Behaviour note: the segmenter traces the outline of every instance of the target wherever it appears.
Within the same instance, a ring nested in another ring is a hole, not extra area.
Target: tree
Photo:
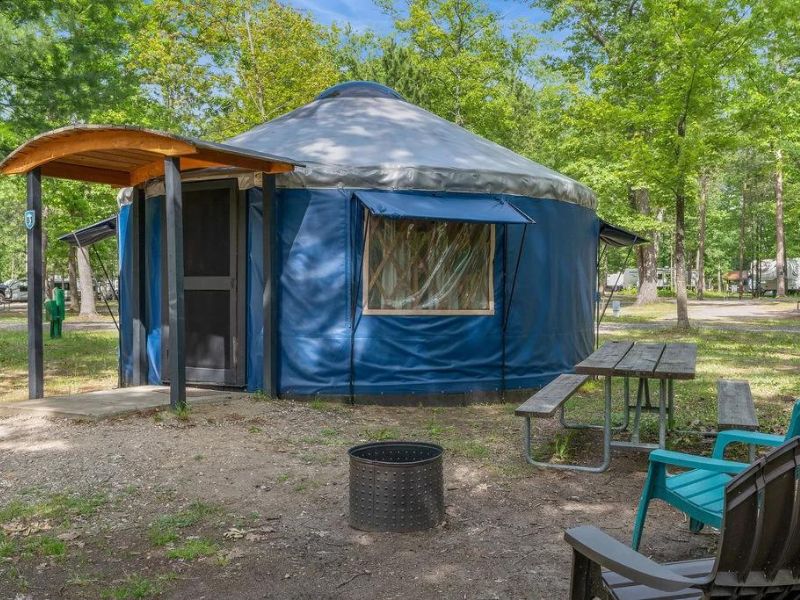
[[[674,211],[674,257],[678,328],[689,327],[686,276],[686,209],[691,200],[689,179],[698,169],[698,157],[706,130],[724,110],[733,76],[752,53],[763,32],[761,15],[764,6],[759,2],[741,3],[730,0],[645,0],[622,3],[611,0],[571,1],[560,3],[546,0],[538,3],[552,9],[551,27],[572,26],[568,39],[569,60],[588,77],[594,95],[620,108],[613,112],[617,118],[606,123],[604,128],[614,130],[625,139],[637,142],[641,151],[642,173],[646,187],[659,189],[666,194]]]
[[[702,171],[699,177],[698,187],[700,191],[699,198],[699,225],[698,238],[697,261],[697,285],[696,292],[698,300],[703,300],[705,289],[705,254],[706,232],[706,217],[708,201],[708,189],[710,177],[708,172]]]
[[[96,316],[96,306],[94,292],[94,283],[88,248],[81,247],[77,249],[77,255],[78,277],[80,300],[80,316]]]

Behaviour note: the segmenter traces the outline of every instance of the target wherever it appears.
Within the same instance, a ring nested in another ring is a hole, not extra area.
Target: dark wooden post
[[[166,158],[164,163],[165,179],[166,219],[168,294],[169,350],[170,403],[173,410],[182,410],[186,405],[185,336],[183,236],[181,179],[178,157]]]
[[[132,375],[130,384],[138,386],[147,384],[148,369],[147,367],[145,318],[146,302],[145,235],[145,192],[143,188],[137,188],[134,192],[131,208],[131,256],[132,278],[130,284],[133,288],[131,312],[132,318]]]
[[[276,234],[275,185],[275,176],[262,172],[263,222],[263,261],[264,279],[263,302],[263,380],[264,392],[271,397],[277,397],[277,361],[278,357],[277,340],[277,287],[276,250],[277,238]]]
[[[44,394],[43,353],[43,273],[42,226],[41,169],[37,167],[27,173],[27,210],[33,212],[33,226],[28,228],[27,241],[27,280],[28,292],[27,309],[28,331],[28,376],[29,398],[42,398]]]

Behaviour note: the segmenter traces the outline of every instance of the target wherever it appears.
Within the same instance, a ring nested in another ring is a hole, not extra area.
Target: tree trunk
[[[676,210],[674,255],[675,271],[675,286],[677,302],[677,329],[689,329],[688,302],[686,279],[685,229],[685,195],[682,183],[676,194]]]
[[[745,234],[745,218],[746,196],[746,184],[743,183],[741,201],[739,243],[739,273],[738,290],[739,298],[741,299],[744,292],[744,274]]]
[[[776,165],[775,175],[776,233],[776,257],[777,289],[776,296],[781,297],[786,295],[786,258],[785,245],[784,222],[783,181],[782,156],[782,150],[778,149],[775,151]]]
[[[654,243],[638,245],[635,250],[639,275],[639,283],[636,304],[641,305],[657,302],[658,298],[657,291],[657,262]],[[641,214],[649,216],[650,212],[649,199],[649,190],[645,188],[630,189],[630,198],[634,208]],[[651,239],[653,236],[651,231]]]
[[[69,303],[70,311],[75,312],[80,312],[80,306],[77,279],[77,261],[76,246],[70,246],[68,257],[68,275],[70,294],[70,301]]]
[[[78,248],[77,253],[78,272],[80,291],[80,316],[96,316],[96,309],[91,266],[89,261],[88,248]]]
[[[705,268],[704,259],[706,236],[706,222],[707,200],[709,177],[707,173],[703,172],[700,176],[699,181],[700,194],[699,203],[699,219],[698,242],[697,267],[697,283],[696,296],[698,300],[702,300],[704,295],[705,287]]]

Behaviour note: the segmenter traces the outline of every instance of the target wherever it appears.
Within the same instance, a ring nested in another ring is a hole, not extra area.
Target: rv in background
[[[757,285],[759,286],[758,292],[763,294],[768,293],[776,294],[777,290],[777,274],[776,261],[773,259],[765,259],[760,261],[752,261],[750,272],[752,273],[748,287],[749,291],[754,292]],[[786,292],[795,292],[800,291],[800,258],[794,258],[786,260]]]

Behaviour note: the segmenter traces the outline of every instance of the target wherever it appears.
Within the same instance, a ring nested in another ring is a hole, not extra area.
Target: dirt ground
[[[364,407],[241,398],[224,405],[196,407],[185,420],[164,412],[92,423],[31,417],[0,418],[0,598],[309,598],[391,598],[546,599],[566,597],[572,553],[562,538],[565,528],[584,523],[596,524],[618,539],[628,542],[646,465],[645,454],[615,452],[610,471],[599,475],[539,471],[525,464],[521,452],[521,420],[513,416],[512,404],[447,409]],[[432,531],[409,534],[364,533],[348,527],[348,447],[364,440],[389,438],[433,440],[445,446],[446,524]],[[714,533],[690,534],[681,514],[654,502],[641,550],[660,560],[702,556],[714,551]],[[557,429],[556,422],[544,422],[536,431],[552,442]],[[599,451],[595,438],[578,444],[587,455]]]

